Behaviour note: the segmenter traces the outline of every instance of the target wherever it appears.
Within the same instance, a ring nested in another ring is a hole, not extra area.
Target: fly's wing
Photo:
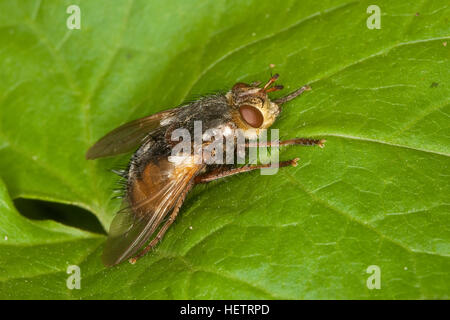
[[[161,121],[176,114],[179,108],[163,111],[150,116],[138,119],[125,124],[115,129],[107,134],[94,144],[86,153],[86,159],[94,159],[103,157],[112,156],[131,151],[142,143],[144,138],[150,133],[161,126]]]
[[[156,159],[147,164],[140,178],[136,178],[131,182],[127,196],[128,200],[127,207],[118,212],[111,225],[109,234],[102,257],[103,263],[107,266],[115,265],[133,256],[151,237],[162,223],[164,219],[173,208],[179,198],[192,187],[193,178],[200,172],[204,165],[195,163],[192,156],[187,156],[173,163],[166,157]]]

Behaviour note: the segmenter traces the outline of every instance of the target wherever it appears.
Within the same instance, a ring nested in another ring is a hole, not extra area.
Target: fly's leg
[[[194,181],[198,184],[201,183],[205,183],[222,178],[233,175],[241,173],[247,172],[258,169],[274,167],[270,164],[262,164],[260,165],[246,165],[242,167],[229,169],[223,168],[218,169],[202,175],[197,176]],[[296,167],[299,158],[289,160],[278,163],[278,167],[282,167],[291,166]]]
[[[320,147],[321,148],[323,148],[326,141],[325,139],[319,139],[299,138],[296,138],[287,140],[281,141],[277,142],[279,143],[268,141],[270,142],[263,142],[255,143],[247,142],[244,147],[261,147],[276,146],[278,143],[278,146],[297,145],[308,146],[312,146],[316,145]]]
[[[275,104],[280,105],[292,100],[303,93],[304,91],[308,91],[312,89],[311,88],[309,85],[306,85],[292,92],[286,96],[285,96],[273,101]]]
[[[140,252],[135,256],[134,257],[129,259],[130,264],[135,264],[137,260],[143,256],[154,247],[155,247],[157,243],[161,240],[167,230],[174,221],[185,199],[188,192],[191,188],[191,186],[188,186],[185,191],[181,194],[175,205],[171,214],[168,219],[163,226],[159,231],[155,238],[151,240],[149,244]]]

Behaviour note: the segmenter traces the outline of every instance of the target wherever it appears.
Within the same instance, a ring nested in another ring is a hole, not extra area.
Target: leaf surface
[[[66,29],[67,8],[73,1],[34,1],[2,0],[0,8],[0,178],[0,298],[95,298],[198,299],[226,298],[325,299],[410,299],[449,298],[450,269],[449,166],[450,144],[449,115],[450,111],[449,10],[447,1],[377,1],[381,11],[381,29],[366,28],[368,1],[223,1],[81,1],[81,30]],[[179,105],[186,100],[220,90],[227,90],[238,81],[267,80],[271,73],[278,72],[287,92],[309,83],[313,89],[284,106],[282,115],[273,127],[280,129],[280,138],[317,137],[328,139],[325,149],[294,147],[280,149],[281,159],[300,157],[299,167],[282,169],[274,176],[263,176],[255,172],[196,187],[185,203],[177,219],[157,249],[134,265],[124,264],[106,270],[99,259],[105,237],[51,221],[35,221],[24,218],[15,209],[11,199],[28,198],[73,204],[91,211],[107,229],[121,201],[111,199],[117,178],[108,169],[126,165],[129,155],[87,162],[84,157],[86,150],[105,133],[130,120]],[[81,267],[81,290],[68,290],[66,284],[68,265]],[[369,290],[366,285],[369,265],[381,267],[381,290]]]

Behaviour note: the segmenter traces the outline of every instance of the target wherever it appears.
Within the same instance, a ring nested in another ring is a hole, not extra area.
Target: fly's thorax
[[[226,95],[228,103],[232,110],[232,118],[238,128],[247,131],[252,131],[258,133],[260,129],[267,129],[273,124],[280,112],[280,107],[275,103],[271,101],[266,92],[264,92],[261,88],[241,83],[237,83]]]

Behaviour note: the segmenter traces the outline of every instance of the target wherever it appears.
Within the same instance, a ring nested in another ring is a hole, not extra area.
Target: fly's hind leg
[[[194,181],[198,184],[201,183],[205,183],[222,178],[233,175],[246,172],[252,171],[258,169],[274,167],[270,164],[262,164],[260,165],[246,165],[242,167],[229,169],[225,168],[220,168],[196,177]],[[289,160],[280,162],[278,165],[280,167],[293,166],[293,167],[297,166],[297,161],[298,163],[299,158]]]
[[[137,260],[143,256],[154,247],[155,247],[157,243],[161,240],[167,230],[174,221],[185,199],[188,192],[191,189],[192,183],[190,187],[189,185],[184,192],[180,196],[175,205],[171,214],[168,219],[164,224],[157,234],[144,249],[135,256],[129,259],[130,264],[135,264]]]

